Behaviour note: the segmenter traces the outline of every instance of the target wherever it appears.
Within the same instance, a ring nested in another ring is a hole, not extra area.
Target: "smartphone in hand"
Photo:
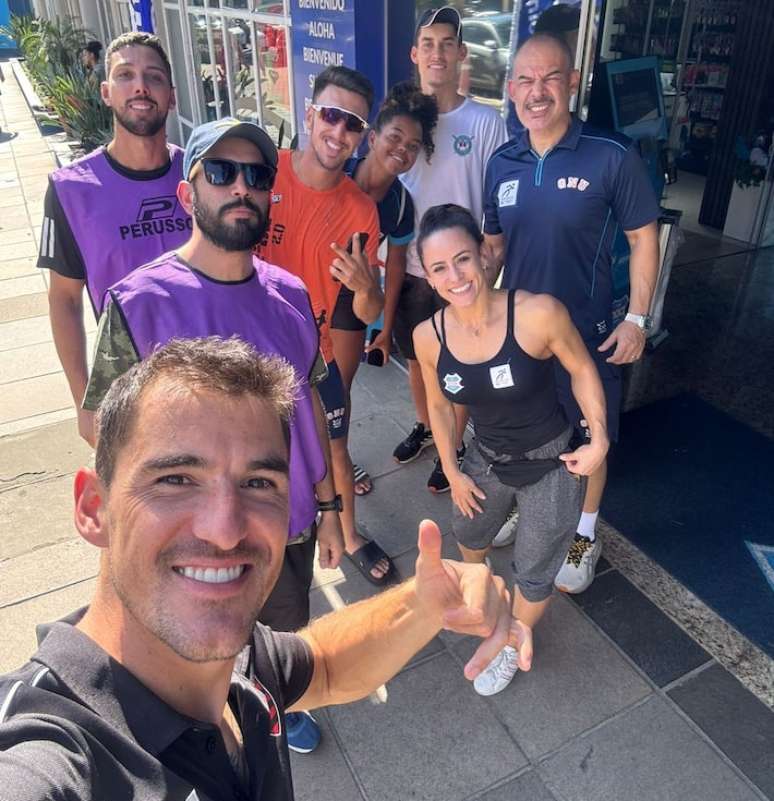
[[[360,244],[361,252],[364,252],[369,238],[369,232],[358,232],[359,240]],[[355,234],[349,240],[346,249],[347,253],[352,254],[353,244]]]
[[[368,232],[360,232],[359,235],[360,240],[361,252],[365,251],[365,247],[368,240],[369,236]],[[346,248],[346,252],[351,255],[353,247],[354,235],[349,239]],[[340,280],[334,276],[333,279],[336,282],[340,282]]]
[[[370,365],[380,367],[384,366],[384,352],[380,349],[376,349],[367,352],[365,362]],[[370,346],[381,333],[381,329],[372,329],[369,338],[368,343]]]

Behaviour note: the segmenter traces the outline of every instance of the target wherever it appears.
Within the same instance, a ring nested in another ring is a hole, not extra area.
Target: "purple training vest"
[[[191,219],[176,199],[176,189],[182,177],[183,150],[169,144],[171,167],[162,178],[147,180],[132,180],[115,171],[109,164],[102,148],[52,173],[51,178],[53,187],[68,221],[85,266],[87,288],[96,317],[102,312],[105,290],[138,267],[181,245],[190,238],[192,227]]]
[[[298,535],[314,521],[318,507],[313,486],[324,477],[326,468],[317,430],[308,377],[319,352],[319,335],[305,287],[299,279],[283,270],[254,257],[255,274],[241,282],[217,282],[190,268],[171,253],[136,270],[109,289],[110,300],[120,307],[139,355],[142,360],[171,338],[194,338],[216,335],[226,338],[235,335],[252,344],[259,352],[283,357],[294,367],[302,385],[291,426],[290,467],[290,537]]]

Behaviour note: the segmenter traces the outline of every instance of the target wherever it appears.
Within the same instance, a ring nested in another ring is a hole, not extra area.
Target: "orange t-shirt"
[[[378,212],[375,203],[345,174],[333,189],[322,191],[313,189],[302,183],[293,170],[291,150],[280,150],[278,170],[272,193],[270,209],[270,226],[257,250],[261,258],[285,269],[302,279],[308,290],[320,333],[321,350],[327,363],[334,359],[329,323],[342,284],[333,280],[329,268],[336,255],[329,245],[334,242],[344,248],[354,233],[367,231],[369,238],[365,249],[369,264],[376,265],[379,236]]]

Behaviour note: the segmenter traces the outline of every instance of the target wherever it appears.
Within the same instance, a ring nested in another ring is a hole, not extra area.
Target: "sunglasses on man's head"
[[[325,105],[313,104],[312,106],[319,114],[321,118],[325,123],[336,126],[339,122],[344,121],[346,130],[353,133],[361,133],[369,127],[368,122],[355,113],[337,107]]]
[[[249,188],[261,191],[267,191],[272,188],[276,173],[275,169],[269,165],[262,163],[243,163],[221,158],[204,158],[201,163],[206,180],[213,186],[227,186],[235,182],[240,171],[244,174],[245,183]]]

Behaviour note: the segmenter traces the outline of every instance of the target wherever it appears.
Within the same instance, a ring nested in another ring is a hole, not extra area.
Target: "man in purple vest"
[[[106,48],[106,80],[101,83],[102,100],[113,111],[114,135],[109,145],[51,173],[45,198],[38,266],[50,270],[49,299],[50,318],[54,342],[78,412],[78,432],[93,446],[93,413],[80,408],[88,376],[83,309],[83,289],[85,285],[96,318],[101,314],[105,290],[140,265],[183,243],[190,236],[191,218],[175,197],[182,174],[182,149],[167,144],[165,126],[168,111],[176,106],[170,64],[158,38],[146,33],[129,33],[118,37]]]
[[[331,470],[326,418],[314,384],[328,376],[319,349],[319,334],[307,291],[299,278],[252,255],[252,249],[266,231],[270,193],[276,172],[277,150],[267,133],[257,125],[227,118],[200,126],[192,132],[184,155],[184,176],[177,193],[181,205],[193,215],[193,231],[187,243],[134,271],[109,289],[99,327],[94,364],[84,398],[85,407],[95,411],[114,379],[169,340],[217,335],[225,338],[236,336],[250,343],[261,353],[284,357],[295,369],[301,388],[291,426],[289,543],[280,577],[261,613],[260,621],[276,630],[296,631],[308,623],[315,540],[319,542],[321,568],[337,566],[344,547],[339,517],[340,499],[335,493]],[[289,746],[303,753],[315,749],[320,733],[310,715],[297,712],[288,721]]]

